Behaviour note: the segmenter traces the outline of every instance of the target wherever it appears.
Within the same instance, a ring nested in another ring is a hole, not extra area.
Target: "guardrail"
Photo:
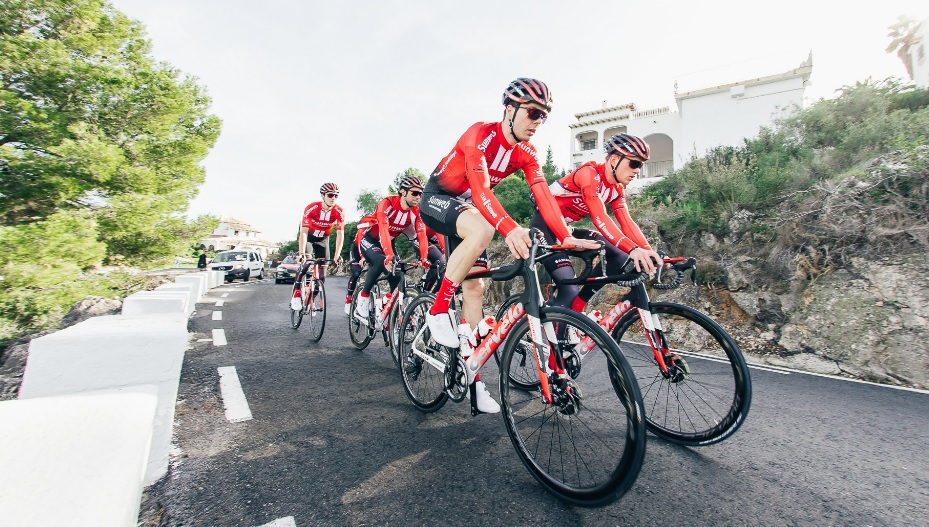
[[[121,315],[99,316],[31,341],[18,400],[0,402],[0,470],[8,477],[0,478],[0,524],[24,527],[57,525],[106,527],[136,526],[143,488],[157,481],[167,473],[176,399],[184,353],[188,345],[187,321],[199,297],[224,282],[224,272],[210,271],[178,275],[173,283],[125,297]]]

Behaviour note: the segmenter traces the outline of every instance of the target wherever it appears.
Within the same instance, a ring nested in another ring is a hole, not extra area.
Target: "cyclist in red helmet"
[[[344,214],[342,208],[335,203],[339,193],[339,187],[334,183],[325,183],[320,188],[321,200],[311,203],[304,208],[298,239],[298,253],[301,260],[308,256],[329,259],[329,236],[334,226],[336,230],[335,259],[336,264],[341,262],[341,253],[344,240]],[[294,288],[291,303],[291,308],[298,311],[301,307],[299,285],[303,275],[309,269],[309,260],[302,265],[295,279]],[[322,262],[320,272],[320,280],[325,283],[326,269],[326,263]],[[306,254],[306,245],[308,241],[312,245],[313,255]]]
[[[367,222],[367,228],[359,243],[360,257],[368,261],[369,267],[355,307],[355,315],[363,320],[368,317],[371,305],[370,292],[382,273],[387,271],[390,290],[394,289],[399,282],[399,278],[391,273],[394,254],[394,240],[400,234],[404,234],[410,239],[417,239],[421,264],[425,268],[429,268],[428,253],[428,244],[425,233],[425,228],[420,218],[419,206],[422,194],[423,184],[420,179],[414,176],[406,176],[399,181],[397,195],[386,197],[377,204],[372,221]]]
[[[459,347],[459,333],[468,333],[483,317],[483,283],[479,280],[462,281],[472,268],[487,266],[485,250],[496,231],[503,236],[514,257],[527,259],[531,242],[528,229],[518,225],[503,209],[491,189],[506,177],[522,169],[541,213],[551,225],[558,239],[564,243],[593,248],[592,242],[573,239],[549,190],[534,148],[529,142],[552,108],[552,96],[546,84],[536,79],[518,78],[507,86],[503,94],[504,116],[500,122],[478,122],[470,127],[432,173],[424,191],[421,213],[424,223],[438,234],[448,236],[448,256],[445,275],[427,320],[433,339],[440,344],[451,347]],[[477,407],[481,412],[492,413],[499,412],[499,406],[490,396],[483,382],[476,378]],[[449,312],[449,304],[459,285],[462,289],[463,299],[461,324]]]
[[[605,163],[592,161],[584,164],[551,185],[550,189],[563,217],[569,224],[589,216],[597,230],[573,229],[573,235],[578,238],[601,241],[605,244],[607,274],[618,274],[628,258],[633,260],[636,270],[651,273],[663,262],[661,256],[653,250],[638,226],[631,217],[625,204],[625,187],[636,177],[644,163],[650,156],[649,144],[638,137],[623,133],[612,136],[605,146]],[[579,291],[576,285],[559,286],[557,294],[549,303],[582,312],[590,299],[604,284],[586,285]],[[544,265],[551,276],[569,280],[576,275],[568,257],[548,259]],[[540,229],[551,244],[555,237],[545,218],[536,211],[529,226]],[[620,225],[613,222],[605,209],[608,203]]]

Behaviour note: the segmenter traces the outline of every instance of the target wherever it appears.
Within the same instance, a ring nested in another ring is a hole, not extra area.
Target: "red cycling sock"
[[[441,313],[445,313],[449,311],[449,305],[451,300],[454,296],[460,284],[456,283],[445,277],[437,293],[435,302],[430,310],[430,314],[435,315]]]
[[[586,306],[587,302],[583,300],[579,297],[575,297],[570,308],[574,311],[578,312],[582,312]]]

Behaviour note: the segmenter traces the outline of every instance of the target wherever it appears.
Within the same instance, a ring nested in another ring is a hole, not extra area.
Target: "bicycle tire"
[[[311,340],[315,342],[319,341],[323,335],[325,329],[326,311],[326,293],[324,283],[316,279],[314,283],[318,290],[316,294],[311,296],[311,300],[310,305],[306,308],[309,310],[310,336]]]
[[[596,345],[587,358],[598,366],[581,381],[570,380],[572,393],[582,394],[578,399],[565,397],[566,391],[555,389],[552,394],[560,394],[561,404],[546,404],[539,392],[514,389],[509,375],[499,375],[502,411],[507,431],[520,459],[539,483],[553,494],[570,503],[588,507],[607,505],[621,498],[633,485],[643,465],[647,436],[642,410],[640,393],[629,366],[616,344],[608,334],[584,315],[562,307],[543,307],[540,314],[542,327],[555,323],[573,327],[594,341]],[[504,370],[512,363],[516,348],[529,329],[529,316],[519,319],[505,343],[501,359]]]
[[[406,309],[420,293],[418,288],[407,286],[404,292],[403,305],[396,301],[388,317],[389,339],[391,354],[394,360],[395,365],[399,367],[400,363],[399,358],[399,348],[397,343],[399,332],[399,325],[402,321],[403,317],[402,315]]]
[[[423,293],[416,297],[410,304],[400,325],[399,352],[399,370],[404,390],[413,405],[422,411],[428,413],[437,411],[446,403],[449,397],[445,390],[445,373],[413,353],[413,349],[417,349],[447,366],[449,357],[455,356],[448,349],[434,342],[425,326],[426,320],[425,316],[435,300],[434,295]]]
[[[296,310],[290,308],[291,322],[291,327],[294,329],[298,329],[300,326],[304,315],[303,308]],[[302,287],[306,285],[302,283],[295,286],[298,287]],[[291,296],[293,293],[291,291]]]
[[[690,446],[703,446],[718,443],[733,435],[744,422],[749,412],[752,393],[750,373],[738,345],[722,327],[700,311],[675,303],[654,302],[650,304],[651,313],[660,322],[662,330],[672,352],[683,358],[686,375],[682,378],[665,377],[659,370],[652,349],[646,340],[637,310],[631,311],[620,320],[612,335],[631,366],[643,395],[647,426],[652,433],[674,443]]]
[[[355,348],[359,350],[364,350],[372,340],[374,335],[369,326],[363,325],[355,316],[355,310],[362,287],[357,287],[353,294],[352,301],[348,318],[350,340]],[[375,298],[372,290],[372,299]],[[371,324],[369,316],[369,324]]]

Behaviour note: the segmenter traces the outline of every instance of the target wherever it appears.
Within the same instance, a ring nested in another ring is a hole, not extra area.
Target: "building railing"
[[[666,106],[664,107],[657,108],[634,112],[632,116],[633,119],[647,117],[651,117],[671,113],[670,107]]]
[[[643,178],[660,177],[669,174],[673,169],[673,161],[669,160],[665,161],[650,161],[645,163],[640,171],[639,177]]]

